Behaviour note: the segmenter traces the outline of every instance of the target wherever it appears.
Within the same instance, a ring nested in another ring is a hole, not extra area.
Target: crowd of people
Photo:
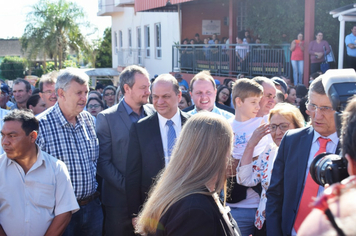
[[[295,88],[288,79],[278,76],[270,78],[259,76],[249,79],[239,75],[237,79],[227,78],[221,82],[213,77],[207,70],[197,73],[188,83],[181,73],[156,75],[152,80],[145,68],[133,65],[127,67],[121,72],[118,86],[97,84],[95,88],[89,89],[89,76],[77,69],[68,69],[43,75],[36,90],[25,80],[17,78],[12,89],[14,99],[13,104],[9,104],[11,89],[3,82],[0,88],[1,142],[0,173],[0,235],[207,235],[302,235],[304,221],[311,210],[309,206],[315,197],[323,194],[324,186],[319,186],[310,179],[309,167],[314,156],[325,151],[335,153],[339,144],[334,118],[334,110],[323,86],[324,74],[312,77],[309,89],[299,83]],[[301,36],[293,44],[302,50]],[[355,155],[348,151],[351,164]]]

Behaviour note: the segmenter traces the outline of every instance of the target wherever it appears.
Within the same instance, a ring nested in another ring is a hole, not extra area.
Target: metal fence
[[[243,74],[247,77],[252,77],[260,75],[270,77],[274,75],[281,75],[290,77],[291,73],[290,55],[289,44],[276,45],[272,46],[267,44],[214,44],[188,45],[176,45],[172,46],[172,71],[177,71],[189,73],[197,73],[203,70],[209,70],[212,75],[223,76],[234,76],[239,74]]]
[[[120,66],[137,65],[144,66],[144,49],[121,49],[117,51],[118,57],[118,65]]]

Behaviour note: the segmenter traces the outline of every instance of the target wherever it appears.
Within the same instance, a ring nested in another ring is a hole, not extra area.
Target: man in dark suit
[[[335,153],[337,148],[339,138],[337,137],[334,118],[334,112],[330,101],[325,92],[322,82],[322,76],[319,76],[311,85],[309,90],[307,107],[311,120],[312,126],[306,128],[291,130],[286,132],[279,147],[279,150],[273,168],[271,183],[267,192],[266,218],[267,234],[276,236],[283,235],[294,235],[298,232],[299,226],[311,209],[309,205],[317,195],[321,194],[324,188],[317,185],[311,178],[309,172],[309,166],[316,154],[323,152]]]
[[[128,147],[129,133],[132,124],[142,118],[153,114],[155,109],[150,105],[145,105],[148,101],[148,97],[150,93],[149,89],[150,85],[148,72],[143,68],[136,66],[129,66],[120,74],[120,88],[124,97],[119,104],[105,110],[98,114],[96,123],[97,127],[97,134],[99,141],[99,145],[98,174],[103,177],[102,199],[105,209],[105,229],[106,235],[134,235],[131,220],[128,216],[127,205],[125,191],[125,180],[124,180]]]
[[[158,173],[168,164],[172,148],[172,138],[179,136],[182,126],[188,118],[188,114],[179,110],[178,105],[181,98],[181,92],[177,81],[172,75],[164,74],[156,78],[152,85],[152,101],[157,113],[149,117],[144,118],[137,123],[132,125],[130,132],[130,137],[128,154],[128,158],[126,164],[126,176],[125,178],[126,192],[129,214],[133,219],[133,225],[135,222],[135,218],[146,198],[152,184]]]

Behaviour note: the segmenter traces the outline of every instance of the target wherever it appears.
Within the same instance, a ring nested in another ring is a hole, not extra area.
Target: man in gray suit
[[[155,111],[151,105],[145,105],[148,101],[150,93],[149,89],[150,85],[148,72],[145,69],[138,66],[129,66],[120,74],[120,89],[124,97],[119,104],[105,110],[98,114],[96,123],[97,127],[97,135],[99,139],[99,156],[97,169],[99,174],[103,179],[102,196],[102,200],[105,210],[105,229],[106,235],[134,235],[131,220],[128,216],[127,205],[125,191],[125,173],[129,136],[129,132],[131,125],[143,117],[152,115]]]

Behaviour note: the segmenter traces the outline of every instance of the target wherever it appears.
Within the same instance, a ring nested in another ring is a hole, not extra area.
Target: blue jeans
[[[294,85],[296,86],[298,84],[302,84],[303,80],[303,79],[304,61],[302,60],[298,61],[294,60],[292,60],[293,75]]]
[[[80,235],[93,236],[98,236],[102,235],[103,227],[103,213],[100,200],[97,198],[83,206],[80,206],[80,210],[73,214],[70,222],[65,231],[63,235],[66,236],[76,236]]]
[[[246,208],[230,207],[231,209],[231,214],[237,223],[240,230],[242,236],[248,236],[255,233],[254,232],[255,228],[254,224],[255,220],[255,216],[257,208]]]

